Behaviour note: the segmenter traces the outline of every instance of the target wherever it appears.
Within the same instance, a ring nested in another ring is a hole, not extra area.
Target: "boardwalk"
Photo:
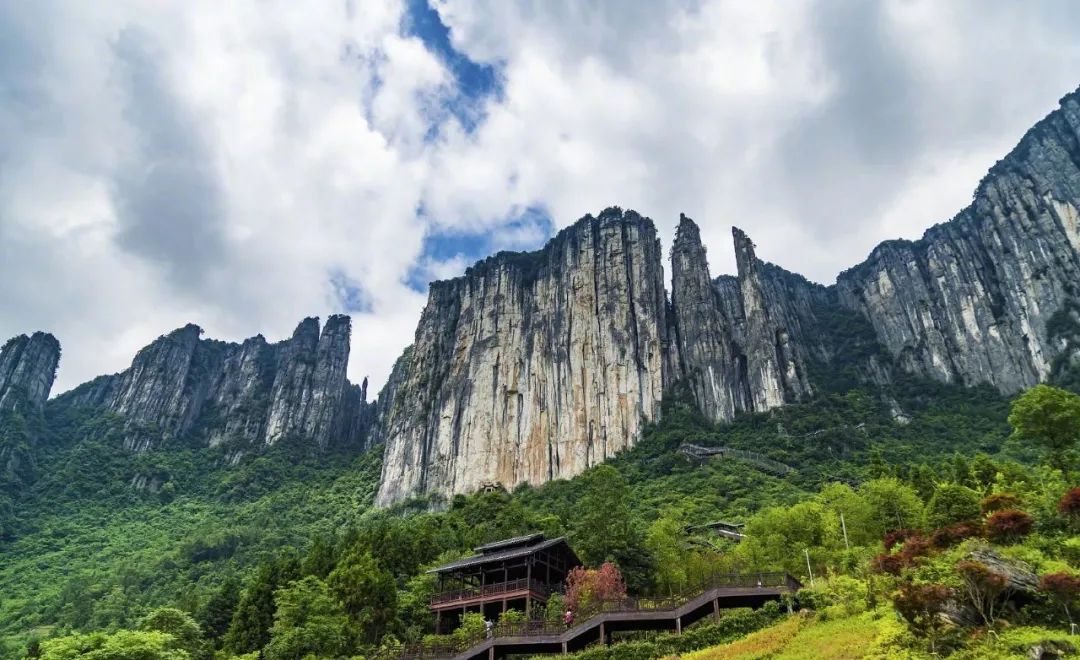
[[[681,632],[683,627],[728,608],[741,607],[756,607],[799,589],[801,584],[785,572],[715,576],[701,589],[689,595],[663,598],[630,598],[602,603],[593,614],[582,618],[575,626],[569,629],[558,623],[534,621],[496,626],[491,638],[478,640],[473,646],[462,649],[412,647],[404,650],[398,657],[404,660],[492,660],[512,654],[559,654],[581,650],[591,644],[610,641],[612,632],[656,630]]]

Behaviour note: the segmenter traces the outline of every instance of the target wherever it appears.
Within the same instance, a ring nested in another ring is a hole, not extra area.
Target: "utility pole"
[[[804,552],[806,559],[808,571],[812,589],[814,586],[814,578],[811,567],[808,549],[804,549]]]
[[[840,519],[841,521],[846,550],[850,552],[850,549],[844,516],[842,512],[840,512]]]

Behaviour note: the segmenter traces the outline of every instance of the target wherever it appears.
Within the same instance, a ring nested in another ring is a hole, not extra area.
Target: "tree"
[[[861,485],[858,490],[871,508],[872,535],[876,538],[882,537],[888,530],[921,526],[924,512],[923,504],[914,489],[895,478],[887,477],[871,480]]]
[[[1012,509],[1005,509],[994,513],[988,518],[985,524],[987,535],[990,539],[1000,543],[1014,543],[1031,532],[1034,526],[1034,520],[1030,515],[1023,511]]]
[[[1016,494],[1001,492],[989,495],[980,501],[980,509],[984,515],[989,514],[1004,509],[1014,509],[1021,505],[1021,500]]]
[[[609,561],[617,564],[627,577],[627,581],[637,589],[647,586],[653,573],[654,561],[644,544],[643,535],[638,527],[630,506],[631,492],[625,477],[611,465],[601,464],[584,475],[585,492],[575,510],[577,519],[573,534],[574,546],[587,565],[596,566]]]
[[[598,569],[589,569],[582,567],[576,567],[570,571],[566,581],[566,589],[565,600],[567,607],[576,613],[583,610],[588,611],[604,601],[616,600],[625,598],[627,594],[626,585],[618,568],[610,562],[606,562]]]
[[[174,638],[176,647],[182,649],[190,654],[192,658],[200,658],[203,654],[204,642],[203,631],[193,618],[187,613],[174,608],[164,607],[154,610],[141,621],[140,628],[145,631],[157,631],[169,634]]]
[[[1080,396],[1066,390],[1044,384],[1040,384],[1024,392],[1013,403],[1007,422],[1013,427],[1015,438],[1037,444],[1047,451],[1051,463],[1065,474],[1069,475],[1068,452],[1075,446],[1080,434]]]
[[[211,596],[199,612],[198,621],[206,637],[213,640],[221,639],[228,630],[230,622],[239,602],[241,592],[240,583],[234,576],[229,576]]]
[[[1071,606],[1080,598],[1080,577],[1064,572],[1045,574],[1040,580],[1039,589],[1052,597],[1064,610],[1067,620],[1072,624]]]
[[[1059,501],[1057,507],[1059,512],[1074,524],[1080,522],[1080,487],[1074,487],[1065,492]]]
[[[191,660],[190,653],[177,647],[175,638],[166,633],[158,631],[143,631],[121,630],[114,633],[97,632],[88,634],[75,634],[43,641],[40,645],[40,660]]]
[[[349,627],[348,618],[343,608],[332,596],[326,584],[315,576],[308,576],[274,592],[276,610],[268,644],[264,652],[265,660],[298,660],[309,655],[320,657],[336,657],[349,653]]]
[[[394,618],[397,607],[397,595],[396,584],[392,575],[378,563],[369,551],[353,551],[348,553],[329,575],[326,583],[349,615],[361,628],[367,641],[375,642]]]
[[[680,543],[684,525],[676,518],[670,514],[659,518],[650,525],[646,535],[645,544],[657,562],[656,581],[657,588],[669,594],[682,592],[687,587],[687,572],[685,558],[685,552]]]
[[[298,564],[294,558],[283,557],[261,565],[253,579],[248,585],[240,599],[224,640],[224,649],[236,655],[260,650],[269,640],[269,632],[274,620],[275,606],[274,593],[276,589],[294,579],[298,572]]]
[[[961,577],[965,591],[971,603],[987,625],[993,625],[998,604],[1009,589],[1009,582],[1006,576],[991,569],[981,562],[973,560],[963,560],[956,565],[957,571]]]
[[[941,584],[916,584],[908,583],[901,586],[900,590],[892,595],[893,605],[914,634],[926,637],[930,641],[931,653],[936,654],[936,643],[946,624],[942,616],[947,604],[953,593],[951,589]]]
[[[944,483],[937,486],[929,503],[927,515],[927,521],[931,528],[939,528],[955,523],[977,520],[981,517],[979,494],[973,490],[957,483]]]

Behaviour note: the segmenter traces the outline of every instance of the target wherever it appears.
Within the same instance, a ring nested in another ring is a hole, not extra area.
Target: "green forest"
[[[805,585],[784,607],[732,611],[676,634],[630,636],[578,655],[589,658],[645,658],[697,652],[697,657],[807,657],[783,653],[848,640],[861,654],[835,657],[1022,657],[1033,646],[1080,649],[1080,640],[1068,631],[1080,612],[1080,490],[1076,487],[1080,397],[1066,390],[1042,385],[1010,400],[987,388],[966,389],[909,379],[883,390],[855,388],[716,426],[700,415],[686,389],[673,389],[635,447],[573,479],[502,491],[411,501],[386,510],[371,507],[380,471],[380,454],[311,454],[301,442],[284,442],[232,465],[217,451],[178,441],[137,455],[123,448],[123,419],[51,401],[39,419],[10,414],[0,422],[0,447],[9,457],[0,507],[0,657],[60,659],[361,658],[392,657],[401,644],[455,640],[434,638],[428,603],[436,584],[426,568],[466,555],[482,543],[533,532],[566,537],[588,568],[613,566],[631,595],[683,594],[707,575],[751,569],[789,571]],[[678,450],[684,443],[748,450],[793,469],[779,477],[742,458],[693,459]],[[721,540],[693,527],[716,519],[742,523],[746,537],[740,544]],[[457,640],[483,624],[467,617]]]

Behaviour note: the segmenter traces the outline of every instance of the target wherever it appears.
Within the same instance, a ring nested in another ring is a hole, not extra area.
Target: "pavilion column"
[[[713,603],[713,607],[714,617],[719,618],[719,600],[718,598],[714,598]]]
[[[681,621],[681,617],[677,617],[676,620],[676,634],[677,634],[681,635],[682,631]]]
[[[441,610],[436,611],[435,635],[441,634]]]
[[[526,619],[529,619],[531,614],[531,571],[533,562],[531,556],[527,561],[526,593]]]

